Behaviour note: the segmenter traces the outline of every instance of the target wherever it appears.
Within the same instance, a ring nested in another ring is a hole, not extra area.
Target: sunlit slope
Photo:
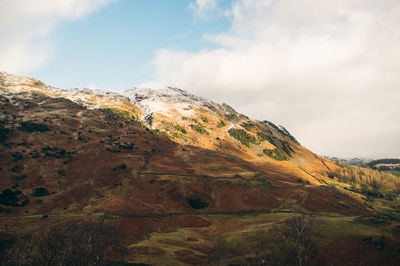
[[[313,153],[301,146],[295,138],[282,126],[277,126],[270,122],[251,120],[246,116],[237,112],[227,104],[219,104],[200,97],[195,96],[176,88],[167,88],[162,90],[140,89],[135,88],[122,93],[145,113],[143,119],[151,129],[161,132],[173,140],[181,144],[187,144],[232,154],[261,165],[266,164],[285,169],[290,172],[313,184],[324,184],[327,177],[326,173],[336,168],[332,162]]]

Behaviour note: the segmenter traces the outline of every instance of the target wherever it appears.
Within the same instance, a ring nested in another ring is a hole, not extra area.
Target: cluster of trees
[[[332,177],[336,177],[339,181],[352,184],[370,186],[370,187],[383,189],[400,192],[400,178],[390,173],[373,170],[366,168],[356,166],[352,166],[340,163],[338,163],[340,167],[339,167],[330,174]]]
[[[0,265],[83,265],[123,265],[123,263],[109,260],[105,256],[119,245],[116,245],[119,236],[115,226],[110,223],[106,224],[103,217],[97,222],[75,222],[61,225],[37,232],[33,234],[19,235],[18,236],[5,234],[0,235]]]
[[[246,240],[246,246],[240,246],[233,247],[232,244],[228,244],[224,239],[220,237],[216,239],[214,248],[209,253],[207,264],[212,265],[296,265],[300,266],[313,264],[318,265],[323,264],[323,260],[318,256],[316,246],[314,241],[318,234],[317,227],[317,223],[313,216],[306,215],[296,215],[266,232],[261,232],[251,238]]]

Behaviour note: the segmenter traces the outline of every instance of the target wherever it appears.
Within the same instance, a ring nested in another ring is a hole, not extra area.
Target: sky
[[[400,1],[394,0],[151,0],[0,0],[0,71],[33,76],[52,86],[63,88],[84,87],[120,91],[137,86],[156,88],[174,86],[215,101],[227,103],[253,119],[267,120],[286,127],[304,146],[319,154],[340,157],[400,157],[400,40]]]

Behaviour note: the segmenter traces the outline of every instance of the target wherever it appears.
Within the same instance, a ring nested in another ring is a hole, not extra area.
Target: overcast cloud
[[[33,0],[29,1],[23,0],[0,0],[0,34],[1,38],[0,45],[0,69],[6,70],[13,73],[18,73],[30,71],[42,65],[53,53],[53,46],[48,36],[61,22],[79,19],[88,15],[108,3],[115,0]]]
[[[192,52],[160,49],[153,61],[157,79],[147,85],[156,86],[168,84],[180,87],[205,97],[229,103],[238,110],[256,119],[266,119],[285,126],[306,146],[319,154],[342,156],[400,156],[400,1],[396,0],[273,0],[238,0],[225,14],[232,17],[232,26],[228,32],[206,34],[204,38],[219,45],[219,49]],[[204,13],[218,7],[214,1],[197,1],[197,10],[204,17]]]

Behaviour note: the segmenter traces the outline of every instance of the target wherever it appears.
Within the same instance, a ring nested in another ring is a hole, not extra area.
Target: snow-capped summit
[[[131,102],[137,106],[147,115],[154,113],[170,113],[172,109],[174,112],[178,112],[184,116],[190,116],[194,115],[194,109],[203,108],[209,111],[216,112],[227,115],[237,114],[235,110],[226,104],[219,104],[209,100],[189,93],[181,89],[173,87],[168,87],[162,89],[156,90],[148,88],[132,88],[121,93],[122,95],[127,97]]]
[[[114,105],[120,105],[129,101],[129,99],[117,93],[109,91],[86,89],[87,88],[81,89],[76,88],[72,89],[61,89],[46,85],[39,80],[29,77],[10,74],[6,72],[0,72],[0,85],[2,89],[0,92],[4,95],[16,93],[30,93],[25,96],[28,97],[34,93],[39,93],[52,98],[65,98],[82,105],[90,109],[94,109],[105,108]]]

